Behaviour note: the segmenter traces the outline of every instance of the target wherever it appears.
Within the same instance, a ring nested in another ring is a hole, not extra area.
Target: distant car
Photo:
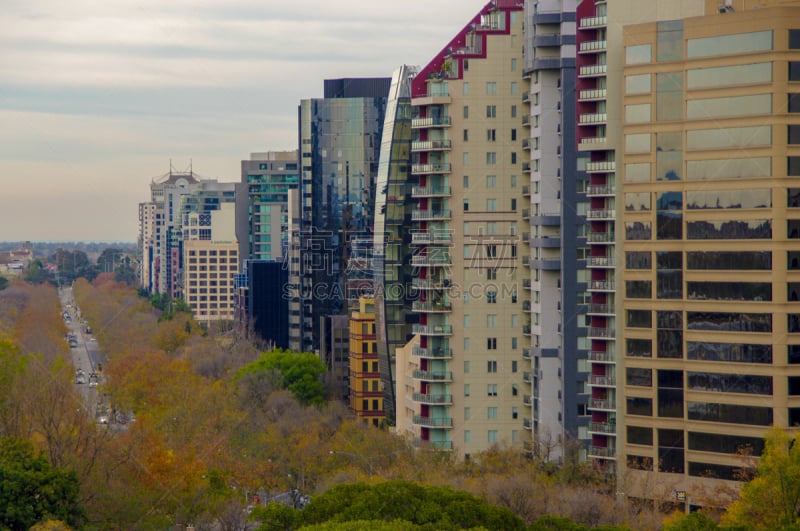
[[[98,416],[97,420],[99,424],[108,424],[109,422],[109,418],[107,414],[102,414]]]
[[[97,374],[93,372],[89,375],[89,386],[92,387],[97,387],[97,386],[99,382],[99,378]]]
[[[96,341],[96,338],[92,337],[91,339],[90,337],[90,341]]]

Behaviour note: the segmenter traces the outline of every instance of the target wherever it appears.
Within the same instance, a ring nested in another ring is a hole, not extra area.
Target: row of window
[[[686,388],[690,390],[727,393],[751,394],[771,396],[773,392],[773,378],[769,376],[700,372],[687,372]],[[626,368],[626,385],[642,387],[653,387],[653,370],[648,368]],[[795,395],[800,393],[800,378],[789,377],[789,395]],[[792,389],[793,384],[797,389]]]
[[[686,403],[686,415],[688,420],[723,423],[764,426],[770,426],[773,422],[773,409],[768,407],[691,401]],[[682,390],[678,401],[678,393],[667,393],[672,390],[658,390],[658,417],[683,418],[683,409]],[[653,399],[641,397],[628,397],[626,401],[626,415],[653,416]]]
[[[749,301],[758,302],[773,301],[773,296],[772,290],[773,284],[769,282],[713,282],[687,281],[686,286],[686,299],[693,300]],[[683,299],[682,271],[658,271],[657,276],[657,299]],[[627,280],[625,284],[625,297],[635,299],[652,299],[652,280]],[[787,299],[792,302],[800,301],[800,283],[787,283]]]
[[[691,240],[763,239],[771,239],[773,235],[771,220],[729,220],[727,221],[692,221],[686,222],[686,239]],[[656,240],[681,240],[683,236],[682,217],[681,213],[665,212],[658,212],[656,218]],[[652,221],[627,221],[625,225],[625,239],[631,241],[649,241],[653,238]],[[800,229],[800,223],[789,222],[789,231]],[[800,232],[789,232],[790,237],[800,238]]]
[[[772,251],[687,251],[686,256],[686,270],[772,270]],[[649,270],[653,267],[652,253],[648,251],[626,251],[625,256],[625,268],[632,270]],[[658,269],[683,269],[681,252],[657,252]],[[787,256],[790,268],[800,268],[800,252],[788,251]],[[668,267],[662,263],[662,258],[668,255],[673,259],[673,264]]]

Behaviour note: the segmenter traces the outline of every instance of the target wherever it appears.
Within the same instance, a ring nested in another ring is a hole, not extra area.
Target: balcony
[[[601,28],[607,26],[607,16],[597,16],[595,17],[586,17],[581,19],[579,25],[579,29],[584,29]]]
[[[424,141],[413,141],[411,147],[412,152],[430,151],[434,151],[447,150],[451,148],[451,142],[448,138],[444,140]]]
[[[530,336],[531,334],[531,325],[523,325],[522,330],[523,331],[523,335]]]
[[[603,447],[591,446],[589,450],[589,457],[608,458],[614,458],[615,454],[615,449],[611,447]]]
[[[532,43],[534,47],[556,47],[561,46],[562,39],[560,34],[554,34],[550,35],[535,35]]]
[[[526,278],[522,280],[522,285],[524,289],[530,289],[531,287],[531,279],[527,278]]]
[[[437,254],[425,255],[420,255],[412,256],[411,261],[411,266],[426,267],[446,267],[452,265],[451,257],[447,254],[443,253],[435,253]]]
[[[593,65],[584,66],[580,67],[579,72],[579,77],[596,77],[605,76],[607,72],[607,64],[597,64]]]
[[[611,363],[615,362],[615,353],[612,351],[590,351],[589,358],[591,361],[605,363]]]
[[[586,167],[586,171],[590,173],[611,173],[615,171],[615,161],[601,161],[599,162],[591,162],[587,163]]]
[[[523,421],[523,427],[526,429],[532,429],[533,427],[533,421],[529,418],[524,418]]]
[[[530,190],[530,186],[528,185],[523,185],[522,188],[522,195],[528,197],[531,195]]]
[[[588,282],[588,290],[592,291],[615,292],[615,284],[613,281],[601,280],[597,280]]]
[[[614,315],[615,311],[614,305],[610,304],[588,304],[588,314],[609,315]]]
[[[452,189],[448,186],[414,186],[412,189],[412,197],[418,198],[429,197],[446,197],[452,195]]]
[[[581,139],[579,143],[579,147],[585,150],[598,150],[606,148],[607,141],[607,137],[602,136],[600,137],[585,137]]]
[[[416,357],[440,359],[448,359],[452,358],[452,349],[440,347],[434,348],[426,348],[415,346],[412,349],[412,355]]]
[[[531,406],[533,405],[533,401],[531,396],[529,395],[524,395],[523,398],[523,404],[526,406]]]
[[[606,399],[590,399],[589,404],[589,409],[612,411],[616,411],[616,405],[614,400]]]
[[[616,423],[598,422],[590,422],[588,429],[588,431],[597,433],[614,434],[616,433]]]
[[[534,57],[533,61],[532,68],[536,70],[544,70],[559,69],[562,65],[562,61],[560,57],[543,58],[539,57]]]
[[[533,258],[530,263],[530,267],[536,269],[548,271],[557,271],[561,270],[561,260],[557,258],[551,259]]]
[[[589,89],[579,91],[578,97],[579,101],[590,101],[603,100],[607,98],[607,89]]]
[[[614,243],[615,239],[613,232],[590,232],[587,236],[587,242],[592,243]]]
[[[522,140],[521,145],[522,149],[525,150],[529,150],[530,148],[530,139],[528,138],[526,138]]]
[[[411,173],[416,175],[425,174],[436,174],[449,173],[451,170],[451,164],[447,163],[441,163],[437,164],[412,164]]]
[[[608,116],[607,113],[584,113],[579,115],[578,124],[581,125],[591,125],[606,124]]]
[[[419,290],[441,290],[448,289],[451,285],[449,280],[445,279],[444,280],[436,279],[425,279],[413,278],[412,281],[412,287]]]
[[[521,165],[523,173],[530,173],[531,171],[531,166],[529,162],[525,162]]]
[[[615,211],[611,209],[599,209],[597,210],[590,210],[586,212],[586,218],[593,220],[611,220],[615,219]]]
[[[437,450],[453,450],[453,445],[452,441],[433,441],[425,440],[417,438],[413,442],[413,446],[420,448],[427,448]]]
[[[426,417],[415,415],[413,418],[413,423],[420,426],[438,428],[452,428],[453,424],[452,418],[436,418]]]
[[[586,192],[587,196],[613,196],[615,193],[615,187],[612,183],[611,185],[587,185]]]
[[[597,40],[595,41],[586,41],[581,43],[579,49],[579,53],[594,53],[604,51],[607,49],[607,40]]]
[[[448,405],[452,404],[452,395],[444,394],[426,394],[414,392],[413,395],[413,400],[416,402],[430,404],[439,404]]]
[[[587,328],[589,337],[600,338],[615,338],[615,331],[613,327],[604,327],[591,327]]]
[[[449,302],[437,302],[415,301],[412,304],[412,311],[426,313],[443,313],[452,311],[452,304]]]
[[[525,371],[527,372],[523,372],[523,380],[524,382],[531,383],[532,381],[532,377],[531,372]]]
[[[446,382],[452,381],[452,371],[434,371],[414,370],[412,373],[412,378],[425,381]]]
[[[411,236],[411,241],[412,245],[446,244],[450,244],[452,240],[451,232],[447,231],[429,231],[425,232],[414,232]]]
[[[595,386],[599,386],[612,387],[616,385],[615,378],[612,376],[605,376],[591,375],[589,384]]]
[[[412,211],[412,221],[446,220],[449,220],[451,217],[451,212],[448,210],[421,210],[417,209]]]
[[[587,267],[604,268],[613,268],[615,265],[615,258],[612,256],[592,256],[587,259]]]
[[[419,128],[442,127],[448,127],[452,124],[449,116],[444,116],[442,117],[434,117],[418,118],[412,119],[412,128],[415,129]]]
[[[417,334],[431,336],[441,336],[452,335],[452,325],[426,325],[414,324],[412,327],[412,333]]]

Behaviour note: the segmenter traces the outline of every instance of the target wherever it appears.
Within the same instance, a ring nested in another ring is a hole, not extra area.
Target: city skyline
[[[430,5],[419,0],[398,4],[310,1],[301,5],[267,2],[206,0],[199,3],[174,0],[164,5],[154,1],[118,2],[112,6],[89,0],[63,5],[47,0],[32,4],[12,1],[0,18],[4,31],[0,39],[5,52],[0,58],[0,173],[4,187],[0,199],[0,241],[135,241],[138,202],[146,199],[149,182],[171,170],[186,171],[191,166],[199,177],[233,182],[239,180],[240,164],[252,152],[297,148],[297,107],[301,99],[322,97],[324,78],[389,76],[400,63],[419,64],[486,2],[446,0]]]

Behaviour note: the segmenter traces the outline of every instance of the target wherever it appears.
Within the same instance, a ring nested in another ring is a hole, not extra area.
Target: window
[[[464,152],[462,156],[462,162],[465,166],[469,165],[469,154],[468,152]]]
[[[487,141],[492,142],[496,141],[496,129],[487,129]]]
[[[489,118],[496,118],[496,106],[494,105],[487,105],[486,108],[486,117]]]
[[[496,360],[488,360],[487,363],[487,372],[490,373],[496,373],[498,365]]]
[[[470,371],[470,362],[468,361],[464,361],[463,365],[464,369],[463,373],[468,374]]]
[[[497,222],[487,222],[486,225],[486,234],[489,235],[497,234]]]
[[[498,385],[496,384],[488,384],[487,387],[487,396],[491,397],[495,397],[498,396]]]
[[[489,443],[494,443],[498,442],[498,431],[496,430],[488,430],[487,439]]]
[[[487,350],[496,350],[497,348],[497,338],[487,338]]]
[[[512,360],[511,365],[511,371],[512,373],[516,373],[518,370],[518,363],[516,360]]]
[[[463,317],[464,328],[466,329],[469,328],[470,324],[470,316],[469,314],[465,314]]]
[[[497,209],[497,200],[495,199],[487,199],[486,202],[486,210],[489,211],[496,211]]]
[[[516,152],[512,152],[511,155],[511,164],[516,164],[517,162],[517,154]]]
[[[469,397],[470,395],[470,384],[464,384],[464,395],[465,397]]]
[[[516,71],[517,67],[517,60],[516,58],[512,58],[511,61],[511,71]]]
[[[489,258],[496,258],[497,256],[497,245],[493,244],[489,244],[491,245],[486,245],[486,257]]]
[[[467,82],[463,82],[462,88],[463,92],[463,95],[468,95],[469,93],[469,83]]]
[[[463,186],[464,188],[468,188],[469,186],[469,177],[467,176],[463,176]]]
[[[490,419],[497,419],[498,415],[498,407],[494,406],[496,407],[488,407],[487,410],[487,418]]]
[[[465,430],[464,433],[464,441],[465,443],[469,443],[471,438],[471,434],[469,430]]]
[[[488,165],[492,165],[496,164],[497,159],[497,155],[496,152],[487,152],[486,155],[486,164]]]
[[[518,92],[518,83],[516,82],[511,82],[510,89],[511,95],[516,95]]]
[[[489,268],[491,269],[487,269],[487,280],[496,280],[497,278],[497,269],[493,268]]]
[[[463,109],[463,118],[467,119],[468,117],[469,119],[469,106],[464,106]]]
[[[463,141],[466,142],[469,140],[469,136],[468,129],[464,129],[463,132]]]
[[[512,105],[510,109],[510,114],[511,118],[515,118],[517,115],[517,109],[516,105]]]
[[[469,211],[469,201],[468,199],[464,199],[463,202],[463,211],[465,212]]]
[[[470,407],[465,407],[464,410],[464,420],[469,420],[471,415],[471,412]]]
[[[486,94],[489,95],[495,95],[496,93],[497,88],[496,86],[496,82],[487,82],[486,85]]]
[[[487,328],[492,328],[496,327],[497,319],[497,315],[495,314],[490,314],[486,316],[486,324]]]
[[[487,303],[492,304],[496,304],[497,302],[497,292],[495,291],[488,291],[486,294],[487,299]]]
[[[511,211],[516,211],[517,207],[517,203],[516,198],[512,198],[511,201]]]
[[[489,175],[487,176],[486,177],[486,187],[489,188],[495,188],[496,186],[496,179],[497,179],[495,175]]]

